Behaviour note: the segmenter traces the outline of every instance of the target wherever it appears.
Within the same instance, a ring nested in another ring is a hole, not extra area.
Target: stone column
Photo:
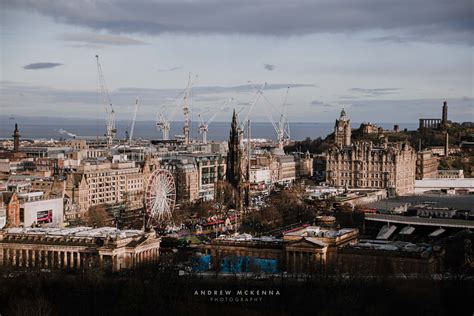
[[[11,261],[10,253],[10,249],[9,248],[1,250],[4,251],[4,262],[6,266],[10,265],[10,259]]]
[[[292,261],[293,261],[292,264],[292,272],[295,273],[296,271],[296,252],[294,251],[292,251],[292,258],[293,256]]]
[[[36,267],[36,250],[33,249],[32,252],[32,267]]]
[[[19,254],[19,259],[18,266],[22,267],[24,265],[23,262],[23,249],[20,249],[18,250]]]
[[[38,254],[37,259],[38,257],[37,261],[38,259],[38,265],[36,265],[40,268],[43,268],[43,264],[42,260],[43,260],[42,254],[42,250],[38,250]]]
[[[69,268],[68,267],[68,253],[69,252],[65,251],[64,250],[63,255],[62,265],[63,269]]]
[[[301,250],[299,253],[300,260],[299,267],[299,271],[302,272],[303,268],[303,253]]]
[[[41,250],[43,262],[43,267],[45,268],[49,268],[49,252],[44,250],[42,252]]]
[[[1,248],[0,251],[0,265],[7,265],[5,264],[4,263],[4,253],[5,249],[3,248]]]
[[[103,265],[103,255],[99,254],[99,265],[102,269]]]
[[[31,250],[27,249],[25,251],[25,265],[26,267],[30,267],[30,261],[29,263],[30,259],[30,251]]]
[[[78,268],[78,270],[81,266],[81,254],[82,253],[78,252],[76,254],[76,268]]]

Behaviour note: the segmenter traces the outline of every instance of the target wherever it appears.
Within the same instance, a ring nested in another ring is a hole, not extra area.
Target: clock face
[[[343,129],[343,127],[341,126],[337,129],[340,131],[344,130]]]

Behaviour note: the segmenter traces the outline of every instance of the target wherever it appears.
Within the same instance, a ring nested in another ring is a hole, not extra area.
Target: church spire
[[[229,184],[233,187],[234,191],[233,197],[234,201],[235,207],[240,210],[242,209],[242,158],[243,153],[240,147],[240,135],[238,127],[238,122],[237,115],[234,109],[229,137],[228,146],[227,158],[226,163],[226,179]]]

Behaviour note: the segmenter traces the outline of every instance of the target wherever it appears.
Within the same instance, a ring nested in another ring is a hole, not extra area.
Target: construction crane
[[[199,133],[202,134],[203,140],[202,140],[204,144],[207,144],[207,135],[209,126],[220,112],[226,108],[228,103],[232,102],[234,98],[229,98],[231,99],[226,100],[223,104],[219,109],[220,110],[216,111],[215,112],[205,123],[204,121],[201,114],[202,113],[198,114],[200,121],[199,129]]]
[[[274,120],[272,116],[270,114],[270,120],[277,134],[278,148],[283,151],[284,145],[286,145],[287,144],[290,138],[290,133],[289,126],[286,114],[286,106],[288,95],[288,94],[290,87],[288,87],[285,96],[284,101],[282,105],[282,110],[278,112],[280,112],[280,118],[277,124]]]
[[[130,130],[129,139],[129,144],[131,147],[132,143],[132,142],[134,130],[136,118],[139,105],[139,98],[137,97],[135,101],[135,104],[133,117]]]
[[[102,102],[104,106],[106,113],[106,134],[105,134],[107,141],[107,145],[109,148],[111,147],[117,131],[115,127],[115,112],[113,108],[109,92],[107,87],[98,55],[95,55],[97,62],[98,77],[99,93],[102,97]]]
[[[185,94],[186,93],[186,89],[185,89],[179,93],[174,99],[175,102],[173,110],[169,116],[165,115],[165,111],[169,110],[169,107],[167,105],[162,108],[161,112],[157,113],[156,121],[157,129],[162,132],[162,140],[169,140],[170,126],[170,121],[173,120],[177,112],[181,105],[180,102],[181,95]]]
[[[287,144],[290,138],[290,131],[286,111],[287,100],[290,87],[287,87],[284,99],[281,110],[274,106],[273,103],[268,100],[264,94],[262,90],[260,93],[263,99],[272,107],[271,111],[279,114],[279,121],[277,122],[274,120],[273,116],[269,110],[268,107],[264,107],[265,112],[271,123],[277,135],[278,147],[281,150],[283,150],[285,144]],[[254,85],[254,89],[258,92],[257,88]]]
[[[183,108],[184,120],[183,131],[185,144],[189,144],[190,142],[190,120],[189,116],[190,112],[190,102],[192,86],[194,85],[194,82],[191,82],[191,73],[189,73],[187,87],[186,87],[183,99]]]
[[[157,124],[156,122],[157,127],[162,133],[162,140],[169,140],[170,124],[168,120],[165,117],[162,111],[157,115]]]
[[[253,85],[251,81],[247,82],[252,85],[255,89],[255,93],[251,102],[249,102],[250,106],[244,119],[241,121],[239,123],[238,131],[240,135],[241,147],[243,147],[243,136],[245,128],[245,126],[250,126],[249,122],[250,120],[250,116],[251,114],[253,109],[258,102],[260,98],[263,94],[263,92],[267,84],[266,81],[259,89]],[[237,113],[239,114],[243,109],[242,109]]]

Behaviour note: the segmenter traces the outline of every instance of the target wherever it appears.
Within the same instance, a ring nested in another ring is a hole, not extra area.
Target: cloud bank
[[[398,35],[389,34],[374,41],[391,41],[410,40],[447,43],[474,44],[474,18],[474,6],[471,0],[448,1],[444,0],[402,0],[396,1],[362,0],[355,1],[349,0],[321,0],[317,1],[301,0],[290,1],[286,0],[269,1],[265,0],[176,0],[172,1],[160,0],[137,0],[133,1],[119,0],[86,1],[68,0],[58,1],[4,0],[3,5],[7,8],[13,8],[38,12],[64,23],[82,26],[97,30],[106,30],[112,33],[138,33],[154,35],[166,32],[190,34],[247,34],[281,36],[289,36],[320,33],[351,33],[361,31],[381,30],[388,33],[393,32]]]
[[[85,44],[102,45],[112,45],[116,46],[135,45],[142,45],[146,44],[145,42],[128,37],[124,36],[106,34],[84,33],[65,33],[60,36],[61,40],[65,41]]]
[[[40,62],[38,63],[33,63],[23,66],[24,69],[29,70],[30,70],[48,69],[64,65],[60,63],[41,62]]]

